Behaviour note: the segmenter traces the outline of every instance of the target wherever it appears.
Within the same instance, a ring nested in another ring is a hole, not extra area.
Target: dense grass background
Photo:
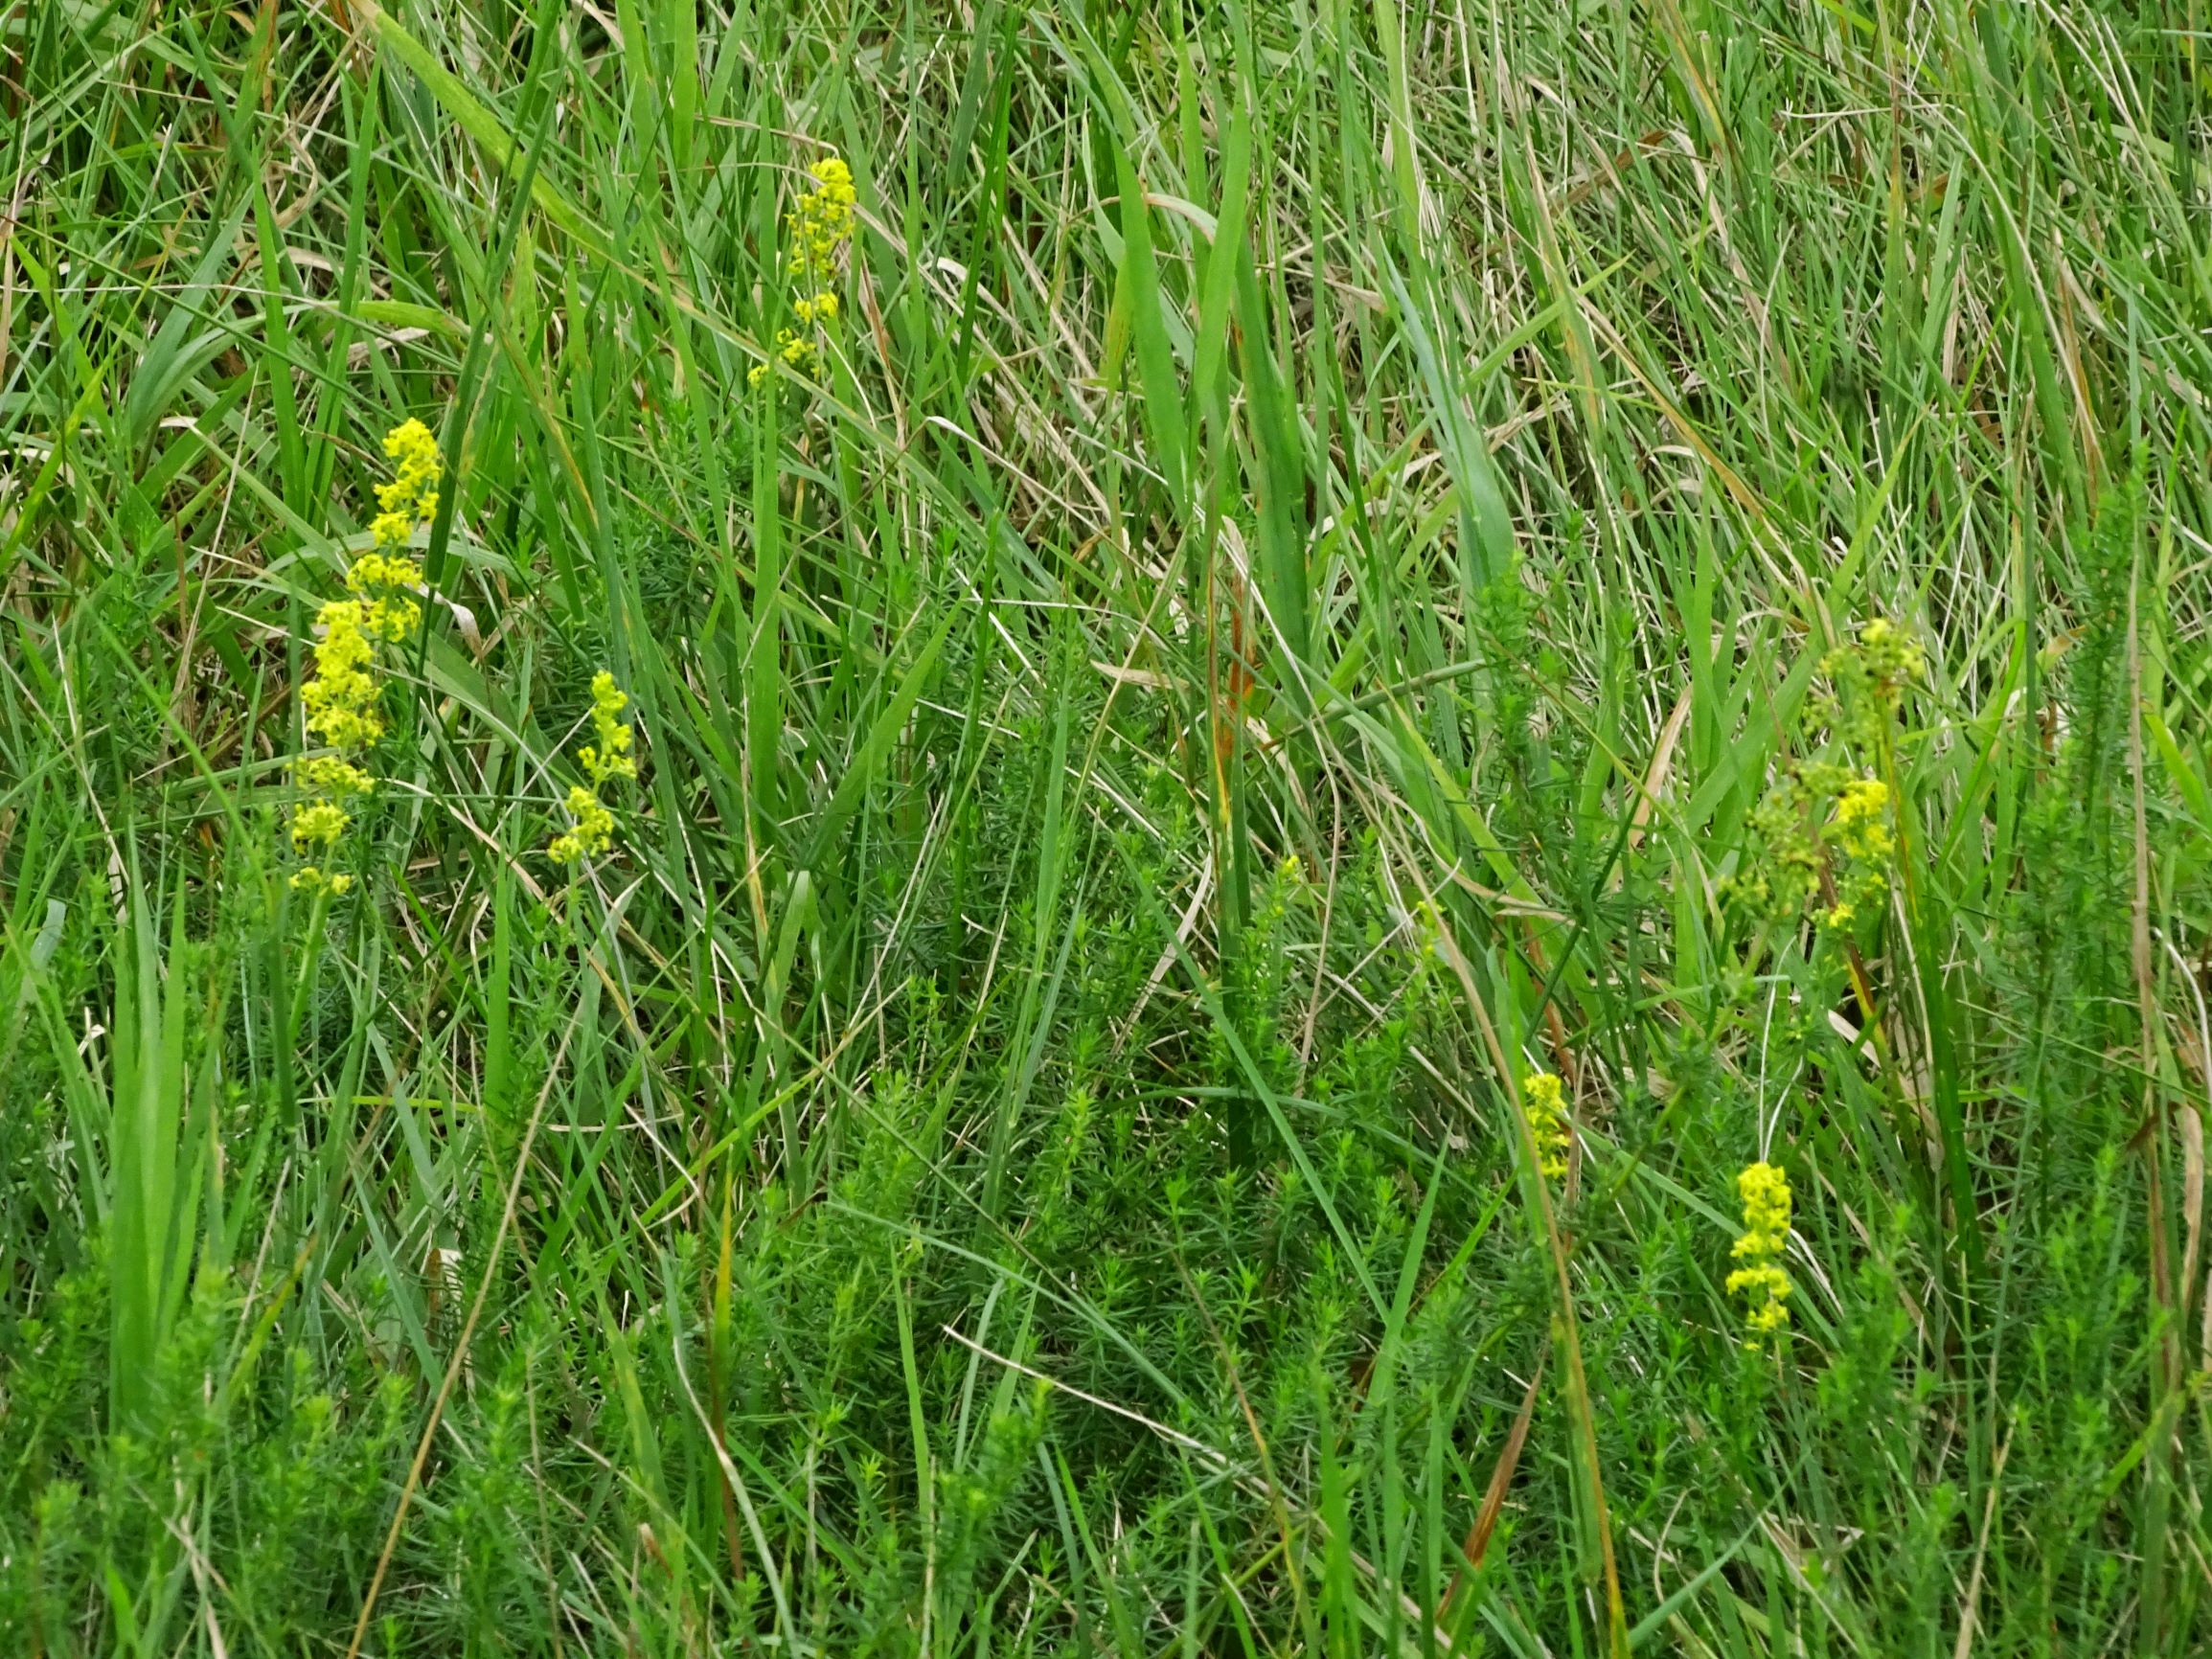
[[[0,0],[0,1648],[26,1654],[2190,1654],[2212,1638],[2202,1124],[2207,1057],[2212,308],[2203,4],[1906,3],[913,0]],[[425,639],[399,654],[350,896],[294,893],[283,826],[313,614],[365,540],[384,429],[418,415],[449,465]],[[1814,761],[1886,779],[1899,846],[1884,897],[1840,935],[1740,901],[1778,856],[1759,803]],[[747,384],[786,318],[780,217],[826,152],[853,166],[863,210],[822,373]],[[644,765],[613,852],[574,876],[545,860],[598,669],[631,693]],[[1749,1349],[1728,1274],[1739,1168],[1766,1153],[1796,1189],[1791,1332]],[[1893,715],[1851,697],[1848,642],[1881,616],[1926,655]],[[1564,1182],[1532,1171],[1516,1092],[1531,1069],[1564,1077],[1577,1143]]]

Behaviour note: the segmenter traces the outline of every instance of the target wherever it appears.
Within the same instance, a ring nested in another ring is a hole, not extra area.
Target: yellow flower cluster
[[[833,154],[817,161],[809,169],[816,186],[800,196],[796,208],[785,219],[791,240],[786,267],[793,291],[792,311],[804,330],[817,330],[834,321],[841,310],[838,296],[831,285],[837,250],[852,235],[855,223],[856,196],[849,166]],[[811,369],[818,350],[814,334],[787,328],[777,330],[777,355],[794,371],[804,375]],[[749,382],[757,386],[768,377],[771,365],[760,363],[749,372]]]
[[[548,847],[548,855],[557,863],[572,863],[583,857],[603,855],[611,845],[614,827],[613,815],[599,800],[594,790],[583,785],[573,785],[569,792],[566,805],[574,823],[571,829],[554,837]]]
[[[1723,884],[1727,895],[1770,920],[1795,922],[1824,892],[1829,895],[1814,914],[1821,926],[1835,933],[1850,926],[1864,908],[1881,904],[1898,846],[1892,824],[1893,791],[1882,779],[1892,756],[1906,687],[1926,669],[1923,650],[1893,624],[1879,616],[1863,625],[1856,637],[1827,653],[1819,663],[1835,693],[1813,699],[1808,716],[1811,725],[1827,728],[1859,763],[1828,760],[1789,766],[1752,814],[1753,854]]]
[[[1894,841],[1885,817],[1889,794],[1886,784],[1877,779],[1861,778],[1846,783],[1837,800],[1835,823],[1839,846],[1852,857],[1874,863],[1888,858],[1894,850]]]
[[[317,613],[322,639],[314,648],[314,675],[301,692],[307,732],[334,753],[300,759],[292,766],[293,779],[308,797],[294,810],[288,828],[295,852],[308,860],[292,877],[294,887],[340,896],[352,887],[353,876],[325,870],[353,821],[347,803],[373,790],[374,778],[346,757],[361,755],[383,737],[386,727],[380,707],[381,682],[376,672],[376,647],[403,640],[421,622],[422,610],[414,596],[423,578],[415,561],[390,550],[404,546],[435,512],[441,466],[434,438],[422,421],[410,419],[388,432],[382,447],[397,468],[393,479],[376,489],[380,511],[371,524],[375,548],[353,562],[347,575],[348,599],[329,602]]]
[[[856,196],[850,169],[842,159],[832,154],[812,164],[809,170],[817,187],[802,195],[794,212],[786,216],[794,243],[787,265],[791,274],[808,282],[826,272],[837,248],[852,233],[855,224]]]
[[[315,677],[302,689],[307,732],[341,753],[364,750],[381,738],[385,729],[379,707],[380,685],[374,672],[374,645],[365,630],[366,607],[356,601],[335,601],[322,606],[316,619],[324,636],[314,649]]]
[[[1856,638],[1825,654],[1819,667],[1834,688],[1834,695],[1814,700],[1815,716],[1862,750],[1873,752],[1886,748],[1901,713],[1904,689],[1925,671],[1925,653],[1911,638],[1885,618],[1876,617],[1862,625]]]
[[[390,430],[384,441],[385,455],[396,464],[396,477],[376,489],[381,511],[372,523],[372,533],[378,548],[402,545],[410,540],[418,525],[435,516],[438,500],[436,488],[442,471],[434,438],[421,420],[412,419]]]
[[[1729,1274],[1725,1287],[1729,1295],[1744,1293],[1752,1301],[1747,1312],[1748,1328],[1763,1336],[1779,1330],[1790,1323],[1785,1302],[1792,1287],[1779,1262],[1787,1244],[1790,1222],[1791,1195],[1786,1173],[1776,1166],[1760,1161],[1745,1167],[1737,1179],[1746,1231],[1734,1243],[1731,1256],[1746,1264]]]
[[[407,637],[421,622],[421,607],[411,596],[423,580],[421,568],[414,560],[372,551],[355,561],[347,578],[348,590],[357,596],[363,631],[376,640],[394,644]]]
[[[1859,654],[1873,696],[1888,713],[1894,714],[1900,701],[1904,685],[1921,674],[1925,669],[1925,654],[1921,648],[1886,618],[1875,617],[1862,625],[1858,640]]]
[[[1563,1180],[1568,1170],[1567,1153],[1571,1142],[1564,1112],[1561,1078],[1550,1073],[1535,1073],[1522,1079],[1523,1110],[1539,1152],[1539,1169],[1547,1179]]]
[[[554,837],[547,849],[548,856],[561,865],[603,854],[611,847],[615,824],[611,812],[600,799],[598,789],[613,780],[636,778],[632,728],[617,718],[629,700],[616,686],[612,674],[602,670],[592,681],[594,742],[580,748],[578,757],[591,784],[572,786],[565,802],[573,823],[569,830]]]
[[[1723,884],[1727,895],[1775,921],[1795,921],[1829,884],[1833,886],[1836,901],[1815,913],[1819,923],[1833,931],[1850,926],[1863,906],[1879,904],[1886,892],[1896,842],[1890,820],[1891,790],[1880,778],[1857,775],[1836,762],[1813,762],[1788,771],[1754,810],[1750,824],[1756,841],[1754,855]]]
[[[617,689],[611,673],[604,670],[595,675],[592,687],[594,704],[591,716],[597,742],[581,747],[578,758],[596,786],[616,778],[634,779],[636,775],[631,728],[616,718],[627,705],[627,695]]]

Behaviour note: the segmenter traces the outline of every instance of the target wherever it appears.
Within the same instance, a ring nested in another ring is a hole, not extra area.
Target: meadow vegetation
[[[0,0],[0,1649],[27,1655],[2189,1655],[2212,1642],[2212,1315],[2203,1214],[2212,846],[2212,74],[2203,0]]]

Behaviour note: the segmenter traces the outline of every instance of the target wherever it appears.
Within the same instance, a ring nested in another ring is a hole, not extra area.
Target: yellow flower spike
[[[807,170],[815,186],[800,195],[785,221],[789,239],[784,267],[793,292],[792,312],[802,329],[817,329],[835,321],[842,307],[836,291],[829,285],[839,247],[852,236],[856,218],[856,193],[849,166],[833,154],[817,160]],[[786,329],[777,332],[775,350],[782,361],[801,375],[812,372],[817,352],[816,341],[798,330]],[[770,378],[771,366],[763,364],[748,371],[748,383],[757,387]]]
[[[1846,784],[1839,801],[1838,821],[1846,826],[1879,817],[1887,805],[1888,791],[1886,784],[1875,779],[1858,779]]]
[[[570,792],[568,807],[578,819],[576,833],[587,852],[595,855],[605,852],[611,843],[614,822],[611,814],[591,791],[576,786]]]
[[[341,672],[356,669],[369,660],[371,652],[359,636],[359,622],[365,607],[356,600],[328,601],[317,609],[316,625],[324,636],[314,648],[319,671]]]
[[[607,670],[599,671],[592,682],[593,706],[590,714],[596,741],[579,748],[579,761],[592,784],[572,786],[565,802],[573,826],[550,841],[546,852],[555,863],[569,864],[586,856],[601,856],[611,847],[615,826],[613,815],[598,796],[597,788],[617,778],[636,778],[632,726],[618,720],[629,700]]]
[[[439,466],[434,439],[424,424],[419,419],[411,418],[388,430],[382,444],[387,458],[399,464],[402,473],[417,470],[424,471],[434,478],[438,474]]]
[[[630,727],[620,723],[617,718],[629,703],[628,695],[617,688],[612,674],[604,670],[595,675],[591,688],[594,702],[592,719],[603,749],[609,751],[627,750],[631,740]]]
[[[1562,1180],[1567,1172],[1570,1137],[1564,1115],[1562,1081],[1557,1075],[1537,1072],[1522,1079],[1523,1110],[1538,1148],[1539,1171],[1548,1179]]]
[[[1790,1226],[1791,1195],[1786,1172],[1764,1160],[1745,1167],[1737,1179],[1745,1230],[1732,1246],[1732,1256],[1747,1263],[1727,1276],[1725,1290],[1728,1295],[1744,1294],[1751,1299],[1746,1316],[1749,1329],[1762,1335],[1779,1330],[1790,1322],[1785,1301],[1793,1287],[1778,1262],[1786,1247]]]
[[[404,640],[421,624],[422,569],[399,551],[436,511],[442,467],[433,435],[422,421],[410,419],[390,429],[383,442],[384,454],[395,464],[395,476],[375,489],[380,511],[371,521],[372,549],[353,561],[345,579],[349,598],[324,603],[316,617],[321,638],[312,648],[314,674],[300,692],[305,730],[334,753],[300,759],[292,767],[294,782],[308,797],[294,809],[288,825],[292,845],[302,856],[315,855],[291,877],[294,888],[321,895],[343,896],[354,883],[351,875],[327,871],[323,863],[338,849],[353,822],[345,803],[373,792],[375,778],[353,761],[385,735],[376,647]]]
[[[1746,1231],[1734,1249],[1737,1256],[1780,1254],[1790,1226],[1791,1193],[1786,1173],[1777,1167],[1761,1161],[1746,1167],[1738,1177],[1738,1191],[1743,1203]]]
[[[397,465],[396,477],[377,490],[379,504],[387,511],[412,511],[418,519],[430,517],[435,511],[435,489],[443,471],[433,435],[420,420],[411,419],[390,429],[383,442],[385,456]]]

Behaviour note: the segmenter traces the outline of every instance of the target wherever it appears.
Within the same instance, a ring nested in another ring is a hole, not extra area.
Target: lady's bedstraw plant
[[[1552,1073],[1535,1073],[1522,1080],[1523,1110],[1538,1150],[1539,1171],[1549,1180],[1562,1180],[1567,1172],[1570,1137],[1563,1107],[1562,1079]]]
[[[1792,1284],[1779,1263],[1786,1247],[1790,1225],[1791,1193],[1785,1172],[1774,1165],[1762,1161],[1746,1166],[1737,1178],[1745,1230],[1733,1245],[1732,1256],[1745,1264],[1729,1274],[1725,1287],[1728,1295],[1744,1294],[1748,1297],[1747,1325],[1760,1337],[1782,1330],[1790,1322],[1786,1302]]]
[[[599,789],[614,779],[635,779],[636,763],[632,752],[632,727],[617,719],[629,699],[616,687],[612,674],[604,670],[594,676],[592,719],[595,741],[579,749],[579,761],[591,783],[571,786],[566,804],[572,827],[552,838],[546,852],[558,864],[571,864],[582,858],[602,856],[613,843],[614,816],[599,797]]]
[[[373,791],[375,780],[358,762],[385,733],[376,648],[400,642],[420,625],[421,568],[399,551],[435,512],[441,466],[433,436],[420,420],[409,419],[385,435],[384,452],[397,467],[395,478],[376,489],[380,511],[372,523],[373,547],[353,563],[346,579],[350,598],[326,602],[318,613],[313,676],[301,692],[306,730],[329,751],[299,758],[290,768],[306,798],[294,808],[288,827],[294,850],[308,861],[290,878],[297,889],[338,896],[352,888],[353,876],[328,869],[352,824],[351,805]]]
[[[1844,931],[1885,896],[1896,845],[1890,820],[1891,790],[1881,775],[1892,768],[1895,728],[1904,686],[1923,669],[1920,649],[1883,618],[1864,624],[1856,642],[1828,652],[1820,665],[1836,694],[1814,703],[1811,719],[1843,739],[1858,764],[1827,760],[1790,766],[1752,813],[1753,853],[1745,867],[1725,883],[1726,893],[1755,914],[1778,921],[1794,921],[1812,908],[1824,930]]]
[[[855,224],[856,195],[848,165],[832,154],[813,163],[809,170],[815,183],[785,219],[791,239],[786,264],[798,328],[779,329],[776,338],[777,355],[797,374],[810,374],[816,359],[819,332],[838,316],[841,304],[832,284],[837,249],[850,238]],[[763,363],[751,369],[748,381],[757,387],[768,377],[772,366]]]

